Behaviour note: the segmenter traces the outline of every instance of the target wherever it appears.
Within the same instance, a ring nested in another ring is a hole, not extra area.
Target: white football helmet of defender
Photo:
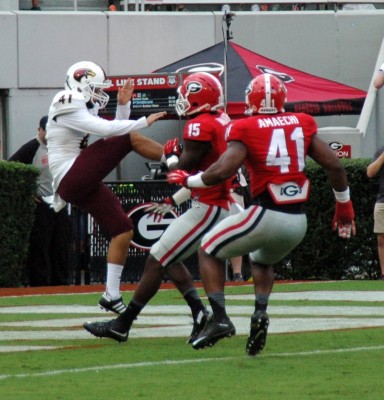
[[[102,67],[101,67],[95,63],[88,61],[82,61],[73,65],[68,69],[65,84],[65,89],[74,90],[82,93],[86,101],[99,106],[99,108],[104,108],[107,104],[109,100],[109,96],[102,90],[110,87],[110,83],[106,79],[106,75]]]

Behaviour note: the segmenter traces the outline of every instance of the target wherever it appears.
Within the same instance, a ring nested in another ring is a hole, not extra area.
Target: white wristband
[[[348,186],[347,189],[344,191],[340,192],[333,190],[336,200],[337,201],[341,203],[345,203],[349,201],[350,199],[350,190]]]
[[[190,199],[191,195],[191,190],[188,189],[184,187],[183,187],[171,196],[173,200],[174,204],[179,205]]]
[[[187,180],[187,186],[190,187],[208,187],[207,184],[206,186],[202,180],[202,176],[203,172],[198,173],[198,174],[190,176]]]
[[[172,164],[178,163],[179,159],[178,156],[174,155],[173,155],[168,158],[167,157],[166,163],[169,169]]]

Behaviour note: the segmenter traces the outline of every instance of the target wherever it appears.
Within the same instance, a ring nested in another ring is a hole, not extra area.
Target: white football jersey
[[[62,179],[71,167],[81,151],[80,144],[85,136],[89,134],[104,137],[108,137],[126,134],[130,132],[142,129],[148,126],[146,118],[143,117],[138,120],[128,120],[130,113],[130,102],[125,105],[117,105],[116,120],[107,120],[92,114],[87,107],[84,97],[76,91],[64,90],[55,95],[50,107],[48,117],[47,129],[48,155],[49,167],[53,177],[53,190],[56,191]]]

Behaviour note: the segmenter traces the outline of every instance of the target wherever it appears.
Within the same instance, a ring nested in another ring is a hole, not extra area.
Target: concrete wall
[[[0,11],[18,10],[19,8],[19,0],[1,0],[0,3]],[[29,6],[30,8],[31,1],[29,1]]]
[[[62,87],[67,68],[75,62],[86,59],[94,61],[104,66],[110,75],[121,75],[147,73],[199,51],[223,40],[223,19],[221,13],[190,13],[80,12],[0,12],[0,37],[7,39],[0,41],[0,88],[5,90],[5,121],[0,121],[4,127],[3,137],[6,141],[4,156],[8,156],[35,133],[40,116],[46,114],[53,94]],[[251,50],[294,68],[364,90],[368,89],[376,64],[377,56],[384,36],[383,11],[362,11],[264,12],[258,13],[238,12],[230,27],[234,42]],[[180,124],[176,122],[160,122],[143,132],[161,141],[180,133]],[[319,126],[356,126],[359,116],[318,117]],[[130,161],[123,166],[123,179],[138,179],[147,172],[145,166],[133,169]]]

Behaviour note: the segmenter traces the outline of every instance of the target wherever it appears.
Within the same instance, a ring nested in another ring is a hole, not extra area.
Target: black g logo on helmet
[[[87,79],[90,77],[95,77],[96,75],[96,73],[90,69],[84,68],[83,68],[75,71],[73,75],[75,80],[79,82],[81,82],[82,78],[86,78]]]
[[[189,82],[186,87],[188,93],[194,93],[192,94],[199,93],[202,89],[203,88],[201,83],[194,81],[190,82]]]

